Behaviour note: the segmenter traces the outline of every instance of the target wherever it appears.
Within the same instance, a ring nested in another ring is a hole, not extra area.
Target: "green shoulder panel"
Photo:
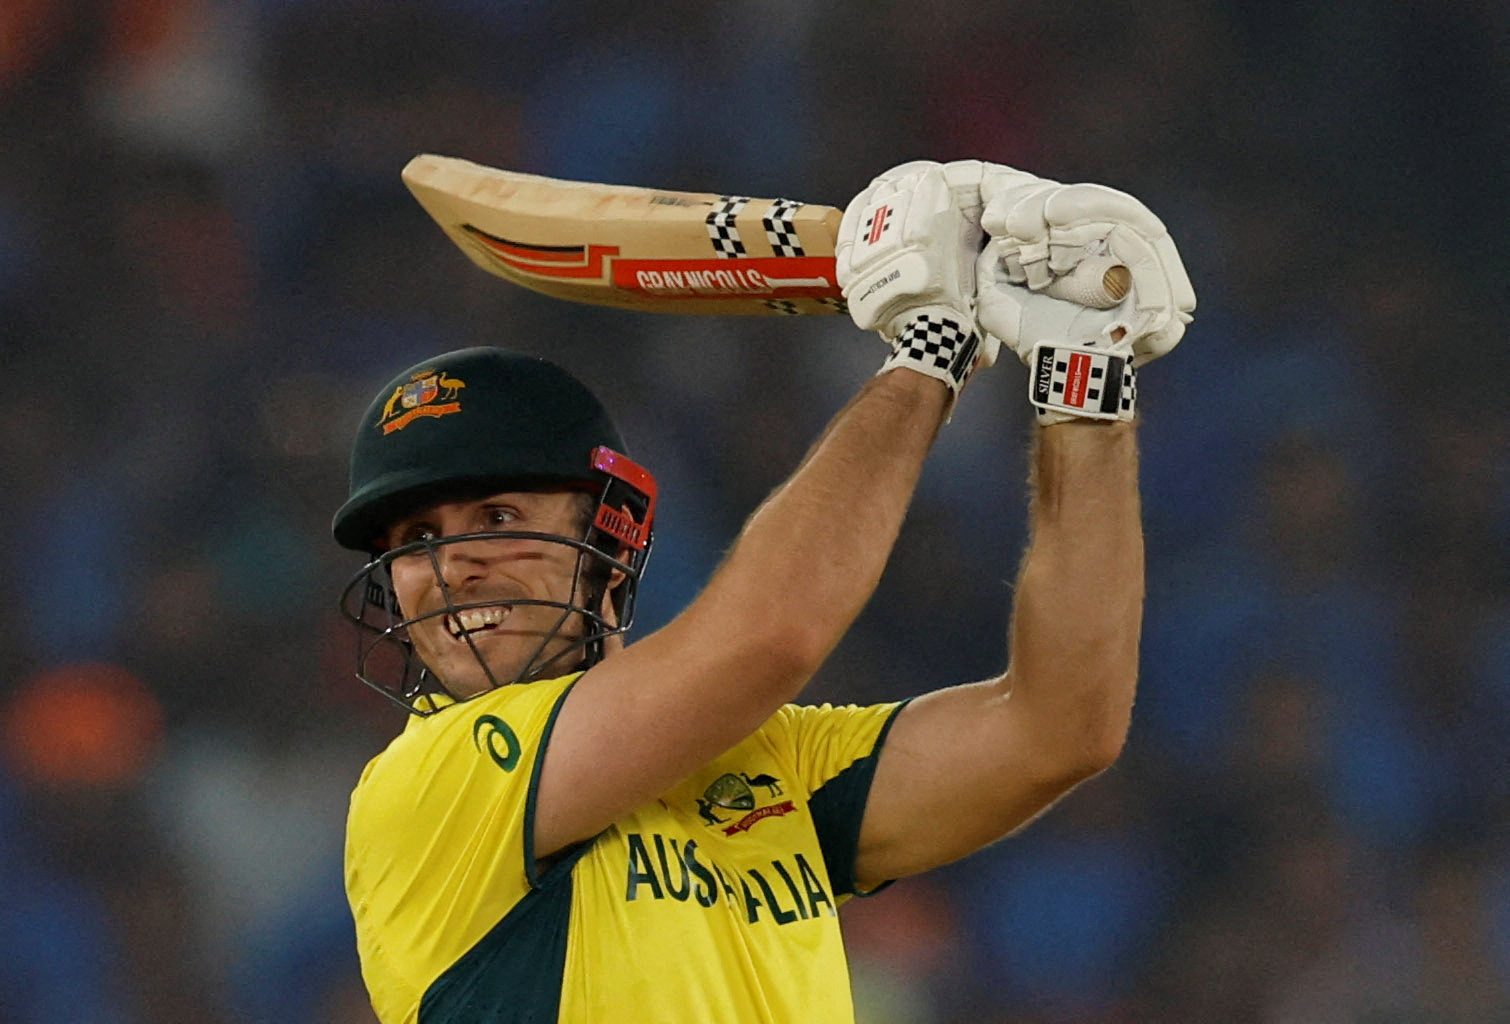
[[[855,761],[811,794],[809,806],[831,884],[836,895],[857,895],[854,868],[861,826],[878,759],[889,730],[907,703],[903,702],[894,709],[879,732],[869,754]]]
[[[553,885],[531,891],[489,934],[432,984],[421,1001],[418,1017],[420,1024],[555,1024],[558,1018],[565,964],[573,888],[569,870]]]

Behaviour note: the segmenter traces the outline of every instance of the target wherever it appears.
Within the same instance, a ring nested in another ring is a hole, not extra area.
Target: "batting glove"
[[[880,373],[903,367],[943,381],[955,399],[977,365],[994,363],[999,342],[983,338],[975,329],[976,260],[985,239],[980,226],[982,164],[978,161],[937,162],[916,160],[885,171],[849,203],[841,221],[836,249],[836,273],[853,320],[862,330],[876,330],[892,349]]]
[[[987,171],[981,183],[983,227],[990,239],[977,260],[977,310],[980,327],[1012,349],[1030,367],[1029,397],[1043,425],[1075,418],[1132,420],[1136,397],[1135,369],[1171,351],[1180,340],[1196,306],[1195,294],[1175,246],[1162,222],[1134,197],[1100,185],[1021,181],[1019,172],[998,175]],[[1125,296],[1107,291],[1103,271],[1114,266],[1126,267]]]

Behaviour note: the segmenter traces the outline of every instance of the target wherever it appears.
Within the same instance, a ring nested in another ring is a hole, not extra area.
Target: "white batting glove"
[[[861,329],[877,331],[893,350],[880,373],[903,367],[943,381],[955,399],[977,365],[994,363],[999,342],[983,338],[975,329],[976,260],[984,240],[979,221],[982,203],[979,188],[983,165],[978,161],[935,162],[917,161],[900,165],[881,174],[849,203],[841,222],[836,249],[836,274],[854,321]]]
[[[977,310],[980,327],[1010,347],[1030,367],[1029,396],[1043,425],[1075,418],[1132,420],[1136,399],[1135,369],[1171,351],[1180,340],[1197,301],[1178,253],[1162,222],[1132,196],[1100,185],[1021,181],[1019,176],[988,173],[982,178],[983,226],[990,239],[977,262]],[[1128,268],[1131,283],[1124,298],[1113,303],[1102,287],[1102,270],[1118,265]]]

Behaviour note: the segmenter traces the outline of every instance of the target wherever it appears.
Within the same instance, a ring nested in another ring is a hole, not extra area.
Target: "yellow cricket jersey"
[[[383,1024],[512,1024],[516,1022],[735,1024],[854,1021],[848,972],[836,906],[856,891],[852,871],[860,823],[881,743],[900,705],[784,707],[751,736],[658,798],[619,820],[595,838],[539,866],[531,850],[537,776],[555,717],[576,676],[509,686],[410,721],[403,733],[367,766],[352,797],[346,845],[346,888],[355,919],[363,976]]]

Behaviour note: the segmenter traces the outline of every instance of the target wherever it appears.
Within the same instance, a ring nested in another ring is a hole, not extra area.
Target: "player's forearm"
[[[894,544],[919,475],[942,418],[947,393],[941,384],[913,373],[896,371],[873,378],[832,422],[792,477],[776,490],[750,518],[731,553],[699,601],[708,617],[735,615],[759,645],[777,644],[802,669],[813,672],[837,643],[874,591]]]
[[[1138,492],[1136,439],[1132,424],[1065,423],[1042,430],[1035,449],[1031,540],[1019,578],[1010,628],[1012,702],[1032,717],[1048,751],[1068,759],[1071,771],[1098,771],[1115,758],[1125,740],[1136,684],[1144,589],[1144,555]]]

